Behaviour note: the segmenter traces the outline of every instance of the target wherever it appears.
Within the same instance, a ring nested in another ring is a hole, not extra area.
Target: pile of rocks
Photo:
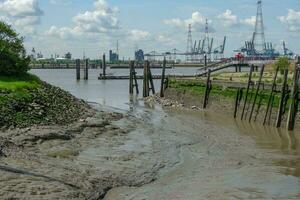
[[[154,96],[150,96],[144,99],[146,103],[157,103],[163,106],[163,107],[167,107],[181,109],[191,109],[196,110],[201,109],[196,106],[187,107],[184,103],[181,103],[175,100],[167,98],[162,98],[158,95],[152,95]]]
[[[1,95],[7,100],[0,103],[0,127],[5,129],[9,128],[22,127],[27,127],[33,125],[51,125],[55,124],[62,125],[70,123],[78,120],[83,116],[91,114],[92,110],[85,102],[76,98],[69,93],[57,87],[52,86],[46,83],[42,83],[40,87],[36,88],[27,89],[25,93],[11,95],[9,91],[1,91]]]

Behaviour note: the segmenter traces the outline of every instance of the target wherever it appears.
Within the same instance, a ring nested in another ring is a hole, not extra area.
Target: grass
[[[24,75],[14,76],[0,76],[0,90],[17,91],[19,91],[25,89],[37,88],[39,87],[41,83],[40,79],[33,75],[29,74],[22,74]]]
[[[206,88],[204,83],[203,83],[198,80],[170,80],[170,82],[169,87],[175,89],[179,91],[187,91],[198,96],[204,96]],[[235,99],[237,94],[237,88],[232,88],[219,86],[217,85],[213,85],[210,95],[211,96],[224,98],[226,98],[232,99],[233,103]],[[259,93],[256,103],[258,104],[261,98],[262,105],[266,106],[268,103],[270,92],[271,91],[265,90]],[[275,95],[274,102],[274,107],[279,107],[280,95],[279,93]],[[256,90],[256,86],[253,91],[251,89],[249,95],[248,100],[249,102],[251,95],[252,97],[252,101],[253,101],[255,94]],[[245,98],[246,89],[245,89],[243,94],[243,98]]]

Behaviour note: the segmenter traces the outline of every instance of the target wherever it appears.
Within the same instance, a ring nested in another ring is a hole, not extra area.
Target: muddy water
[[[72,73],[60,70],[61,71],[33,71],[44,80],[68,90],[76,96],[85,100],[112,107],[107,109],[125,113],[129,116],[116,124],[130,132],[125,136],[119,136],[113,139],[102,137],[95,140],[96,145],[81,152],[75,161],[83,165],[95,165],[104,170],[116,171],[124,180],[126,187],[120,187],[110,190],[104,199],[110,200],[121,199],[129,200],[154,199],[178,199],[183,200],[214,199],[300,199],[300,133],[275,129],[233,120],[231,116],[208,112],[199,113],[184,111],[164,110],[158,105],[146,105],[137,98],[129,98],[127,81],[100,81],[96,80],[97,71],[91,74],[91,80],[76,82]]]
[[[142,126],[146,131],[150,124],[152,132],[146,134],[147,138],[140,133],[136,135],[136,144],[130,142],[130,149],[140,148],[139,144],[148,144],[153,151],[158,151],[163,155],[157,156],[157,161],[163,160],[166,164],[158,173],[155,180],[151,183],[138,187],[123,187],[112,189],[106,196],[105,200],[122,199],[181,199],[197,200],[203,199],[300,199],[299,165],[300,157],[300,149],[298,145],[300,138],[296,133],[256,126],[232,120],[228,117],[209,112],[199,113],[166,111],[147,111],[151,113],[155,112],[156,118],[149,118],[143,123],[136,126]],[[175,145],[177,148],[172,149]]]

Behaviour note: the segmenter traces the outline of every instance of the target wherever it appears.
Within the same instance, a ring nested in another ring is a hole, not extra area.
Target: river
[[[132,117],[132,122],[119,122],[121,127],[130,124],[135,128],[118,147],[112,148],[110,152],[103,152],[99,141],[99,148],[88,149],[79,155],[78,162],[85,164],[91,162],[101,165],[107,165],[107,168],[120,168],[126,175],[126,170],[140,171],[143,167],[156,169],[155,178],[150,183],[116,188],[109,191],[105,198],[109,200],[120,199],[128,200],[155,199],[176,199],[180,200],[217,199],[300,199],[300,133],[282,130],[239,121],[225,115],[208,111],[200,112],[165,110],[158,105],[151,105],[145,104],[137,98],[132,99],[128,94],[128,80],[112,81],[107,80],[101,81],[96,78],[101,70],[91,70],[89,81],[75,81],[75,70],[32,70],[32,72],[47,82],[60,87],[70,92],[77,97],[127,114]],[[125,154],[137,156],[131,161],[125,162],[124,167],[112,162],[104,163],[102,157],[112,157],[120,154]],[[187,75],[194,74],[197,69],[184,69],[168,70],[168,74],[183,74]],[[113,71],[108,72],[120,75],[126,74],[128,70],[119,72]],[[141,173],[136,173],[142,180],[145,175]],[[160,74],[161,70],[154,70],[154,74]],[[159,81],[155,81],[156,88],[159,88]]]

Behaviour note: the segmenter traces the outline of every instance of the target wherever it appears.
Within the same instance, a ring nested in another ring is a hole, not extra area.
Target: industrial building
[[[119,61],[119,57],[118,53],[114,52],[111,50],[109,52],[109,58],[110,62],[118,62]]]

